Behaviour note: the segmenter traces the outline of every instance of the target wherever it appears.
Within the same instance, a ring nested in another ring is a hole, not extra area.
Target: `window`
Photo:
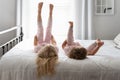
[[[72,9],[72,0],[45,0],[41,1],[45,4],[43,4],[42,13],[42,17],[44,29],[45,31],[43,32],[47,31],[45,30],[46,28],[48,19],[49,9],[49,5],[50,3],[54,4],[53,15],[53,26],[52,33],[55,37],[57,41],[63,41],[63,39],[65,39],[67,34],[69,23],[68,25],[68,21],[72,19],[73,12]],[[42,0],[38,1],[40,0],[30,0],[30,13],[29,17],[30,15],[29,20],[30,18],[29,24],[30,22],[29,27],[29,33],[30,37],[32,37],[36,34],[37,28],[37,17],[38,3]]]

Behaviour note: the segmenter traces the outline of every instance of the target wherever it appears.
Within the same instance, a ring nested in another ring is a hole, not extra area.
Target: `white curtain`
[[[37,7],[39,2],[43,2],[44,4],[43,3],[42,13],[43,25],[45,29],[46,29],[48,17],[49,5],[50,3],[54,4],[53,21],[53,27],[52,32],[55,37],[57,40],[58,41],[63,41],[63,39],[65,39],[67,34],[68,28],[69,26],[68,21],[74,21],[75,12],[73,8],[74,4],[73,1],[75,0],[23,0],[23,16],[22,20],[24,29],[24,34],[25,34],[24,38],[29,38],[33,37],[36,33],[37,29],[37,11],[38,7]]]
[[[19,27],[20,26],[22,25],[22,0],[17,0],[17,4],[16,13],[16,26],[18,26],[17,32],[16,36],[19,36],[21,32],[21,31]]]
[[[33,37],[37,30],[36,31],[37,27],[36,20],[37,20],[36,15],[37,17],[37,4],[41,1],[45,3],[44,5],[45,5],[43,9],[43,14],[46,14],[41,16],[43,16],[44,27],[45,25],[46,27],[47,22],[49,7],[48,9],[48,4],[50,3],[54,4],[55,8],[54,6],[53,18],[54,16],[53,23],[53,33],[58,41],[64,41],[62,40],[66,38],[66,36],[68,28],[68,21],[72,20],[74,23],[74,33],[75,39],[94,39],[94,28],[92,27],[93,23],[93,19],[92,17],[94,13],[93,9],[94,1],[92,0],[22,0],[22,9],[23,7],[22,14],[22,22],[24,29],[23,29],[25,36],[24,34],[24,38],[28,38]]]
[[[91,40],[89,39],[94,39],[94,33],[93,35],[94,31],[92,24],[93,26],[93,13],[94,15],[93,10],[93,0],[82,0],[82,4],[83,2],[82,7],[82,17],[83,15],[82,20],[82,25],[83,23],[82,27],[81,31],[82,29],[82,39],[88,39]]]
[[[95,12],[93,8],[94,6],[94,0],[88,0],[87,4],[88,2],[88,39],[95,39],[95,35],[94,31],[93,22],[94,18],[93,20],[94,11]]]
[[[75,8],[76,6],[76,28],[77,26],[76,31],[76,38],[79,39],[83,39],[81,40],[88,39],[94,39],[94,28],[92,27],[93,23],[93,17],[92,17],[94,13],[93,12],[93,2],[95,1],[91,0],[76,0],[75,4],[76,2]]]

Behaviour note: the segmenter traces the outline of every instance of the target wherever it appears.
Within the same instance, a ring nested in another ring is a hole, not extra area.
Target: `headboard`
[[[0,51],[1,49],[2,55],[3,55],[13,47],[17,44],[23,40],[23,33],[22,26],[20,25],[18,26],[16,26],[6,30],[0,32],[0,35],[2,35],[9,32],[14,30],[19,30],[19,32],[18,34],[16,33],[17,36],[9,41],[0,46]],[[17,31],[17,32],[18,32],[18,31]]]

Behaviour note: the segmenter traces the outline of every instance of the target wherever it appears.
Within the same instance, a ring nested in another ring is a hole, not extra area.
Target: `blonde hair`
[[[87,50],[85,48],[81,47],[74,47],[70,52],[68,56],[70,58],[81,60],[86,58],[87,54]]]
[[[54,46],[50,45],[47,45],[45,46],[38,51],[38,55],[36,60],[37,68],[37,73],[38,77],[44,76],[47,75],[53,75],[55,72],[55,66],[57,62],[58,58],[58,55],[56,50]]]

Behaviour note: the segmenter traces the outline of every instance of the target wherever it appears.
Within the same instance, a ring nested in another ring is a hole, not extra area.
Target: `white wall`
[[[111,15],[101,16],[103,15],[99,16],[95,15],[93,17],[93,25],[95,32],[95,38],[108,39],[114,39],[115,36],[119,33],[120,33],[120,0],[113,0],[115,1],[114,4],[114,15],[110,16]]]
[[[16,0],[0,0],[0,31],[2,31],[10,28],[15,26],[16,24]],[[10,32],[3,35],[5,36],[1,35],[0,36],[0,45],[1,45],[8,41],[14,37],[16,36],[16,31],[12,32]]]
[[[92,16],[91,14],[92,18],[91,16],[92,23],[91,24],[92,30],[91,34],[92,32],[92,39],[100,38],[101,39],[114,39],[115,36],[119,33],[120,33],[120,7],[119,3],[120,5],[120,0],[113,0],[115,1],[114,4],[114,15],[105,15],[107,16],[101,15],[95,15],[95,0],[91,1],[93,2],[91,6],[92,10],[91,8],[92,12]],[[76,34],[76,38],[81,39],[81,34],[82,36],[81,30],[82,22],[81,24],[82,20],[82,1],[84,0],[74,0],[76,1],[75,4],[76,2],[75,8],[76,6],[76,20],[75,25],[76,23],[75,27],[77,27],[77,30],[75,31],[77,35]],[[84,26],[89,26],[87,22],[87,18],[86,20],[86,25]],[[89,9],[86,5],[86,9],[85,10]],[[87,31],[86,30],[85,34],[89,33]],[[85,14],[86,14],[87,17],[87,15],[86,13],[88,13],[87,10]]]
[[[16,0],[0,0],[0,31],[7,29],[16,25]]]
[[[18,0],[0,0],[0,31],[2,31],[10,28],[15,26],[16,24],[16,1]],[[8,33],[7,33],[3,35],[0,35],[0,46],[13,38],[16,37],[16,30],[13,31]],[[2,52],[2,51],[0,48],[0,56]]]

